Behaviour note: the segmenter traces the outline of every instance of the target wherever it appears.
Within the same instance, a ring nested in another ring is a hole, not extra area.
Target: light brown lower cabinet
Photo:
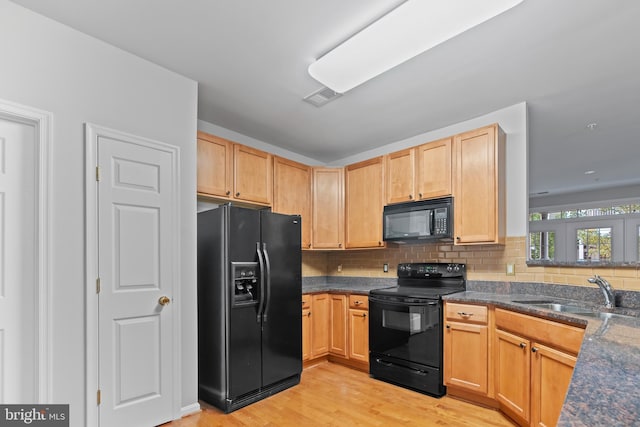
[[[366,365],[366,370],[368,370],[369,358],[369,330],[368,307],[368,297],[359,295],[349,295],[349,347],[348,356],[350,360],[360,362]]]
[[[302,325],[303,361],[314,364],[318,360],[326,360],[347,365],[368,372],[368,298],[362,295],[335,293],[322,293],[324,294],[303,295]],[[307,309],[304,304],[305,299],[311,300]]]
[[[310,341],[311,345],[310,354],[311,359],[327,355],[329,352],[329,337],[330,315],[330,299],[328,293],[312,294],[311,302],[310,317]]]
[[[329,350],[330,354],[346,357],[348,356],[347,344],[348,340],[347,310],[347,296],[343,294],[330,294],[330,303],[331,307],[330,312],[330,324],[331,328],[330,341],[330,346]]]
[[[488,308],[484,306],[452,303],[446,303],[445,308],[444,353],[444,381],[447,386],[472,392],[484,396],[489,395],[489,359]]]
[[[302,296],[302,360],[305,361],[310,359],[311,355],[310,348],[311,350],[311,324],[310,320],[311,312],[311,295],[306,294]]]
[[[495,406],[521,426],[553,426],[557,423],[573,372],[577,356],[584,334],[585,329],[504,309],[465,304],[446,303],[444,328],[444,378],[450,394],[491,406]],[[484,317],[483,307],[489,315]]]

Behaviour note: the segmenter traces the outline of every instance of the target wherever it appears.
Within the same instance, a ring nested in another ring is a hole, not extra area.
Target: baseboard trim
[[[180,416],[181,418],[190,415],[197,413],[201,411],[201,407],[199,403],[195,401],[195,403],[185,406],[181,407]]]

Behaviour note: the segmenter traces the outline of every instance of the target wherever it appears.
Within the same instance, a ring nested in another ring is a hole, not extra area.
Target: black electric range
[[[442,296],[466,290],[466,265],[455,263],[406,263],[398,265],[398,286],[373,290],[369,293],[369,313],[370,373],[372,377],[434,396],[439,397],[446,393],[442,375]]]

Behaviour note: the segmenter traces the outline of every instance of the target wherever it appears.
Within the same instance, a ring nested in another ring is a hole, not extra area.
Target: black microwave
[[[383,213],[383,241],[398,243],[426,243],[430,241],[453,241],[453,201],[451,197],[384,206]]]

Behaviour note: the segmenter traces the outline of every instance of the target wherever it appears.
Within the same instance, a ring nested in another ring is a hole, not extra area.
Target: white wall
[[[507,135],[506,152],[506,165],[507,236],[525,236],[527,231],[528,177],[528,164],[527,160],[528,140],[528,120],[526,103],[523,102],[482,116],[402,140],[393,142],[376,149],[371,150],[336,161],[325,166],[339,167],[446,137],[498,122]],[[302,158],[293,153],[287,152],[271,145],[204,121],[199,121],[198,126],[200,130],[233,140],[240,143],[274,153],[279,150],[278,154],[288,158],[312,165],[322,165],[318,161]]]
[[[0,98],[53,113],[51,205],[52,222],[51,261],[52,332],[53,352],[52,403],[69,403],[71,425],[77,427],[85,425],[85,366],[84,311],[86,286],[84,274],[84,146],[83,123],[89,122],[175,145],[181,147],[181,252],[181,278],[182,294],[176,299],[181,302],[183,335],[182,350],[182,406],[197,405],[196,266],[196,164],[197,86],[195,82],[27,10],[5,0],[0,0]]]

